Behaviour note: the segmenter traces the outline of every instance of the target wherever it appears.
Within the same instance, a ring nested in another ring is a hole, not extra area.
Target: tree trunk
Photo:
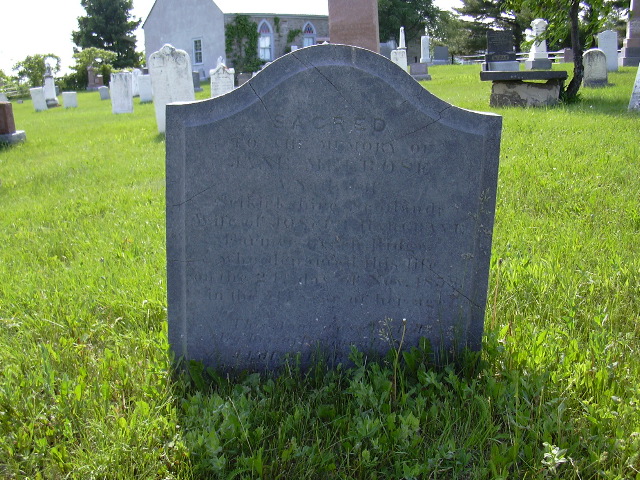
[[[582,83],[584,73],[583,58],[583,48],[579,36],[579,16],[580,0],[572,0],[569,14],[570,18],[570,25],[571,41],[574,59],[573,77],[565,91],[563,96],[565,100],[570,101],[576,99],[579,90]]]

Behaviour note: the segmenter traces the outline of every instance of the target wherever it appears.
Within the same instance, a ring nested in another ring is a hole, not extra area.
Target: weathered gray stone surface
[[[195,98],[190,56],[183,50],[177,49],[169,44],[165,44],[160,50],[151,54],[149,58],[149,69],[152,81],[153,99],[159,133],[165,133],[166,117],[166,105],[172,102],[191,101]]]
[[[584,86],[593,88],[604,87],[608,85],[608,80],[607,61],[605,53],[599,49],[592,48],[584,52],[583,57],[584,72],[583,83]]]
[[[425,63],[414,63],[409,65],[409,71],[412,77],[417,81],[431,80],[431,76],[428,72],[428,65]]]
[[[231,92],[234,88],[234,77],[235,71],[226,67],[227,66],[221,63],[214,69],[210,70],[210,96],[213,98]]]
[[[153,101],[152,90],[152,84],[150,75],[146,74],[138,75],[138,79],[139,97],[140,103],[148,103]]]
[[[30,89],[30,94],[35,111],[43,111],[48,109],[48,108],[43,87],[35,87]]]
[[[105,86],[101,86],[97,88],[97,89],[100,95],[100,99],[103,100],[109,100],[110,98],[109,87]]]
[[[293,52],[277,60],[243,86],[226,95],[206,101],[167,105],[167,248],[169,339],[174,354],[227,371],[273,369],[289,354],[299,353],[304,366],[318,350],[328,356],[329,363],[346,362],[352,344],[367,353],[384,354],[391,345],[379,336],[385,319],[392,318],[392,334],[399,339],[402,318],[406,318],[405,349],[417,344],[421,336],[429,339],[437,351],[451,352],[465,345],[479,350],[483,330],[496,191],[501,125],[501,116],[464,111],[434,97],[392,62],[367,50],[339,45],[322,45]]]
[[[484,71],[480,72],[481,81],[492,81],[492,90],[490,98],[490,106],[495,107],[515,106],[528,107],[534,107],[554,105],[559,102],[559,95],[564,82],[568,75],[566,71],[541,71],[528,70],[519,72],[499,71]],[[546,79],[545,83],[532,82]]]
[[[62,94],[63,104],[65,108],[76,108],[78,107],[77,96],[77,92],[62,92]]]
[[[598,48],[604,52],[606,57],[607,69],[609,71],[618,71],[618,35],[616,31],[612,30],[607,30],[599,33],[597,36],[597,42]]]
[[[133,113],[132,77],[131,71],[111,74],[109,89],[112,105],[112,113],[116,114]]]

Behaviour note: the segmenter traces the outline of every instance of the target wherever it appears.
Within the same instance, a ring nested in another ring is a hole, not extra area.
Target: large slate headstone
[[[483,333],[502,117],[459,109],[431,95],[398,66],[368,50],[340,45],[324,45],[298,50],[278,59],[242,87],[212,100],[167,105],[167,248],[169,340],[175,356],[201,361],[222,371],[275,369],[287,354],[299,353],[304,366],[318,350],[327,355],[330,364],[347,361],[351,344],[368,353],[383,354],[391,347],[379,334],[385,320],[390,317],[394,335],[399,338],[402,319],[406,318],[405,346],[417,345],[420,337],[427,337],[437,351],[452,351],[464,346],[479,350]]]

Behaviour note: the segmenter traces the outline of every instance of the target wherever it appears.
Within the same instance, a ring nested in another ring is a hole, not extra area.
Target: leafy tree
[[[36,54],[27,56],[24,60],[18,62],[13,66],[13,70],[16,71],[18,79],[22,83],[26,83],[31,87],[42,86],[47,64],[51,66],[52,73],[57,73],[60,69],[60,57],[53,54]]]
[[[440,44],[448,46],[450,54],[453,56],[474,55],[486,49],[486,33],[487,27],[479,23],[467,21],[462,19],[451,12],[443,11],[440,15],[437,27],[431,36],[434,38],[434,44]]]
[[[107,81],[113,64],[117,58],[117,54],[114,52],[93,47],[89,47],[73,54],[76,64],[70,68],[74,71],[73,75],[75,81],[79,86],[86,87],[88,83],[88,75],[87,68],[90,66],[96,70],[96,74],[102,74]]]
[[[432,32],[436,30],[440,17],[441,11],[433,4],[433,0],[378,0],[379,31],[381,40],[385,41],[393,39],[398,41],[400,27],[404,26],[406,42],[409,42],[423,35],[426,27]]]
[[[508,0],[500,0],[496,1],[486,0],[462,0],[463,6],[455,9],[458,14],[474,18],[473,25],[467,27],[484,36],[484,47],[486,47],[486,31],[490,29],[507,30],[512,30],[514,37],[514,43],[518,48],[523,42],[525,37],[524,32],[530,27],[530,23],[534,18],[531,12],[523,6],[519,6],[519,8],[513,8],[508,5]]]
[[[87,15],[82,17],[78,17],[78,30],[72,33],[72,40],[81,49],[93,47],[116,53],[116,58],[113,63],[114,67],[119,68],[134,67],[139,58],[135,51],[136,40],[133,33],[139,25],[142,20],[133,18],[130,13],[133,6],[132,0],[81,0],[81,4]]]
[[[614,8],[614,3],[607,0],[506,0],[507,7],[517,11],[526,9],[530,11],[537,17],[547,19],[548,25],[544,38],[553,41],[558,41],[564,38],[570,38],[574,59],[573,77],[566,88],[561,94],[563,99],[570,101],[577,99],[579,90],[584,76],[584,70],[582,58],[585,46],[592,44],[594,35],[602,29]]]

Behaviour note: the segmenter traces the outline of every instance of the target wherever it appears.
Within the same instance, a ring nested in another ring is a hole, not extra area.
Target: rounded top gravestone
[[[297,50],[273,62],[243,86],[216,99],[167,105],[167,248],[169,339],[175,355],[225,371],[274,369],[281,365],[287,354],[300,354],[302,365],[308,365],[318,351],[333,365],[347,361],[352,344],[365,353],[385,354],[391,342],[380,338],[381,329],[398,339],[406,318],[405,346],[414,346],[425,336],[437,352],[454,352],[463,347],[481,348],[495,202],[501,123],[501,116],[464,111],[436,98],[389,60],[368,50],[342,45],[322,45]]]

